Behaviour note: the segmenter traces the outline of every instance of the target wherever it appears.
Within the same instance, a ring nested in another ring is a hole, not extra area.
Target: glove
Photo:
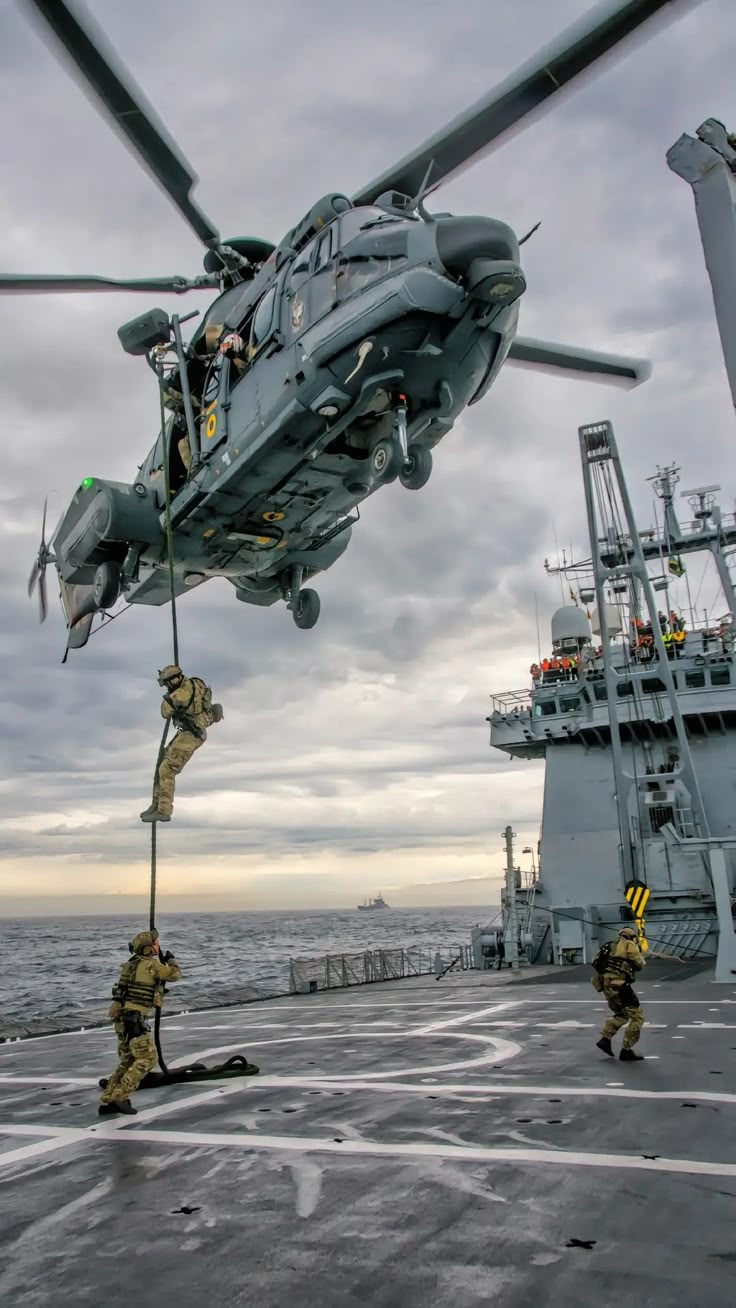
[[[175,960],[174,954],[170,951],[166,951],[162,956],[162,960],[166,965]]]

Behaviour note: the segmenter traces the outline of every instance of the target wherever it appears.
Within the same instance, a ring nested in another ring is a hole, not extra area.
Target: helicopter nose
[[[513,303],[526,290],[526,283],[519,264],[519,246],[515,233],[507,224],[490,218],[469,216],[440,219],[437,223],[437,249],[440,260],[450,274],[463,280],[469,293],[474,297],[502,306]]]

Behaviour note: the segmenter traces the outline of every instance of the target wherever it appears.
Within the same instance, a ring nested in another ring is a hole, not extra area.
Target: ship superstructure
[[[736,517],[720,508],[715,485],[681,493],[688,499],[693,518],[680,524],[674,504],[679,468],[660,468],[652,482],[663,507],[662,522],[640,534],[636,528],[610,423],[579,429],[592,556],[548,570],[565,572],[574,601],[553,614],[549,653],[532,665],[527,689],[492,696],[491,745],[518,759],[546,759],[539,870],[524,884],[505,894],[504,930],[516,919],[521,954],[533,962],[588,962],[597,946],[634,915],[651,950],[693,957],[717,952],[720,935],[713,860],[725,871],[730,906],[736,872],[736,670],[734,655]],[[681,612],[670,600],[670,588],[696,555],[711,555],[721,591],[712,613]]]

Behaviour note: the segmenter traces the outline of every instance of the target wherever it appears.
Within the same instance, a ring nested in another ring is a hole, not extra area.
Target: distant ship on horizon
[[[366,900],[357,906],[359,911],[371,911],[390,907],[383,898],[380,891],[377,897]]]

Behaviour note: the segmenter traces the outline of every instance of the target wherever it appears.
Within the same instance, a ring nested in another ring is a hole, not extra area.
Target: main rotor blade
[[[54,275],[0,274],[0,293],[11,294],[34,294],[112,291],[128,291],[152,293],[163,292],[183,293],[192,289],[207,289],[211,292],[211,286],[197,284],[182,277],[121,280],[92,275]]]
[[[515,126],[659,11],[673,10],[682,0],[621,0],[612,7],[608,2],[568,29],[535,57],[418,148],[353,196],[355,205],[369,204],[383,192],[395,190],[413,198],[417,195],[430,165],[429,190],[459,172],[474,159],[488,152]]]
[[[48,494],[44,500],[42,519],[41,545],[41,549],[45,554],[45,534],[47,514]]]
[[[36,559],[32,567],[29,578],[27,589],[29,599],[32,595],[39,578],[40,570],[38,559]]]
[[[651,365],[648,360],[616,355],[517,336],[510,347],[507,361],[554,374],[565,373],[580,379],[622,385],[630,389],[647,380],[651,373]]]
[[[41,623],[45,622],[48,612],[47,586],[45,569],[41,569],[39,576],[39,586],[38,590],[39,598],[39,619]]]
[[[91,92],[121,134],[161,187],[169,196],[191,228],[205,244],[219,244],[219,232],[189,196],[198,178],[158,118],[157,114],[122,65],[89,15],[82,19],[66,0],[22,0],[26,7],[36,12],[48,25],[81,75],[87,90]]]

